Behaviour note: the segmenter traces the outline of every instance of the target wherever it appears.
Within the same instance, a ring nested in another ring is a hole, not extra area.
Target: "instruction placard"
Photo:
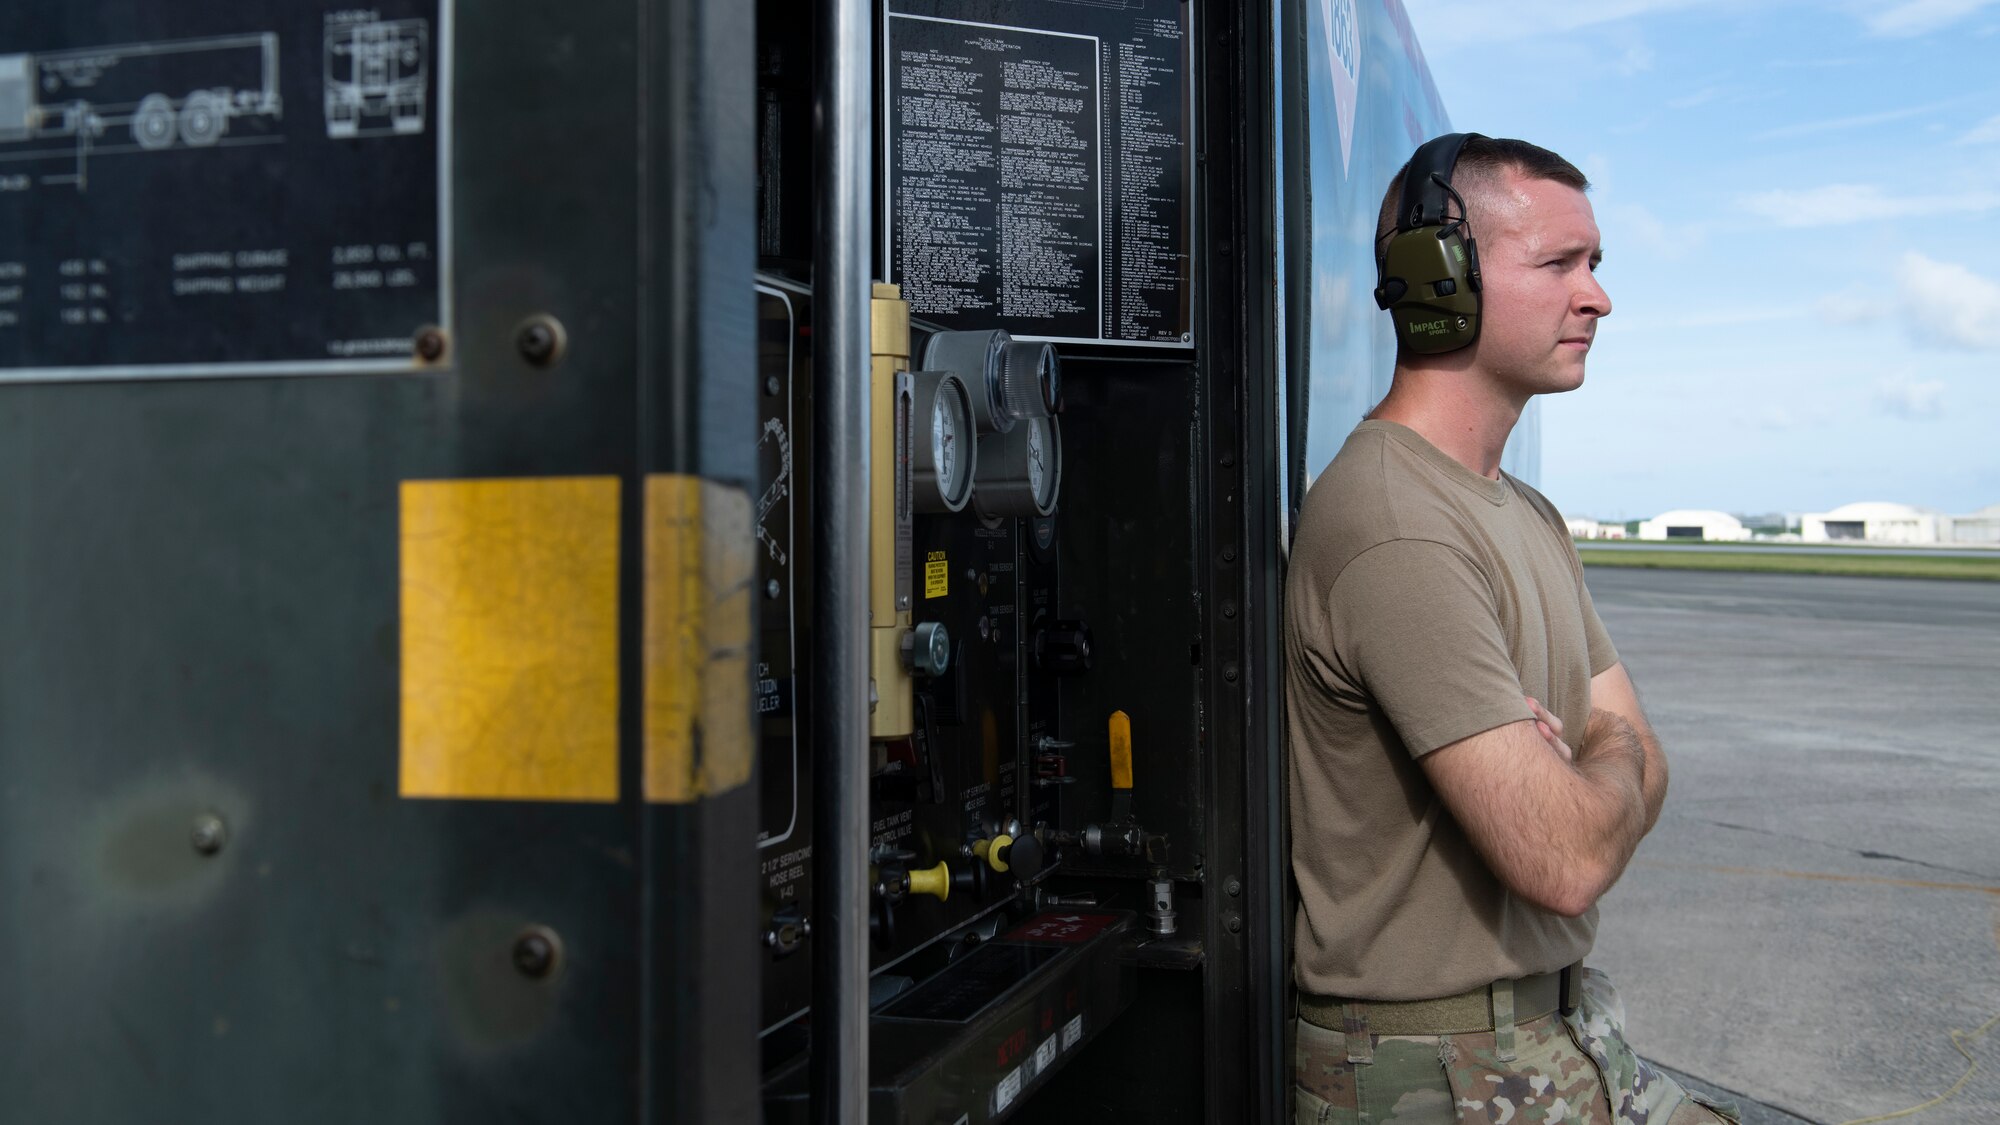
[[[1192,187],[1191,18],[1188,4],[1100,5],[1047,0],[886,0],[883,89],[885,272],[900,285],[914,316],[951,328],[1002,327],[1019,337],[1102,344],[1186,345],[1192,342],[1191,275]]]
[[[198,5],[98,5],[86,20],[65,0],[22,0],[0,12],[0,381],[412,370],[437,357],[416,355],[420,329],[450,326],[447,206],[449,0],[397,0],[370,7],[327,7],[272,0],[214,0]]]

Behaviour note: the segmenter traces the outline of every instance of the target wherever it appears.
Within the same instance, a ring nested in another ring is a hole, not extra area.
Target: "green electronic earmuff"
[[[1401,347],[1418,354],[1438,354],[1473,345],[1479,335],[1481,282],[1476,243],[1467,230],[1465,202],[1451,186],[1451,175],[1463,143],[1479,134],[1459,133],[1442,135],[1421,145],[1410,160],[1402,185],[1395,230],[1390,234],[1375,298],[1379,307],[1390,312]],[[1456,204],[1456,215],[1450,214],[1449,205]]]

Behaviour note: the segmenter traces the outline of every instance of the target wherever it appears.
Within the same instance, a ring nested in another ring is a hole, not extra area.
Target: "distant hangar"
[[[1732,542],[1749,540],[1753,534],[1737,517],[1720,511],[1710,510],[1676,509],[1640,523],[1637,538],[1644,540],[1697,540]]]
[[[2000,546],[2000,503],[1963,515],[1951,515],[1911,505],[1882,501],[1864,501],[1844,505],[1828,512],[1798,516],[1797,534],[1769,536],[1813,543],[1861,543],[1924,546]],[[1742,543],[1758,535],[1763,528],[1752,529],[1736,516],[1716,510],[1676,509],[1639,523],[1635,538],[1642,540],[1677,540]],[[1578,525],[1589,521],[1572,521],[1572,534],[1580,538],[1602,537],[1599,533],[1581,530]]]
[[[1801,520],[1801,538],[1807,542],[1863,542],[1914,545],[2000,545],[2000,503],[1967,515],[1952,516],[1929,509],[1891,502],[1869,501],[1847,504],[1827,513],[1807,514]]]

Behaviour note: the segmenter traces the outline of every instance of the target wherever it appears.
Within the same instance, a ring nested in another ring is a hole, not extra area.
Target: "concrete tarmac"
[[[1594,965],[1611,972],[1629,1009],[1628,1034],[1642,1056],[1752,1102],[1749,1121],[1840,1123],[1905,1110],[1946,1092],[1969,1070],[1951,1035],[1958,1028],[1978,1068],[1948,1100],[1897,1120],[1920,1124],[2000,1123],[2000,1024],[1975,1039],[1970,1034],[2000,1014],[2000,583],[1589,568],[1588,585],[1668,753],[1672,787],[1660,821],[1602,907]]]

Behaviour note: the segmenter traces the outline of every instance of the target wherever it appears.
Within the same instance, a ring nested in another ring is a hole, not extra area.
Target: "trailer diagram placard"
[[[402,0],[371,7],[323,7],[276,0],[210,0],[200,5],[22,0],[0,13],[0,381],[413,370],[424,364],[413,343],[426,326],[449,327],[448,180],[449,0]]]
[[[882,81],[884,271],[910,302],[912,315],[951,328],[1005,328],[1016,336],[1095,344],[1187,345],[1193,340],[1191,299],[1193,202],[1190,5],[1173,2],[1077,3],[1072,0],[885,0]]]

